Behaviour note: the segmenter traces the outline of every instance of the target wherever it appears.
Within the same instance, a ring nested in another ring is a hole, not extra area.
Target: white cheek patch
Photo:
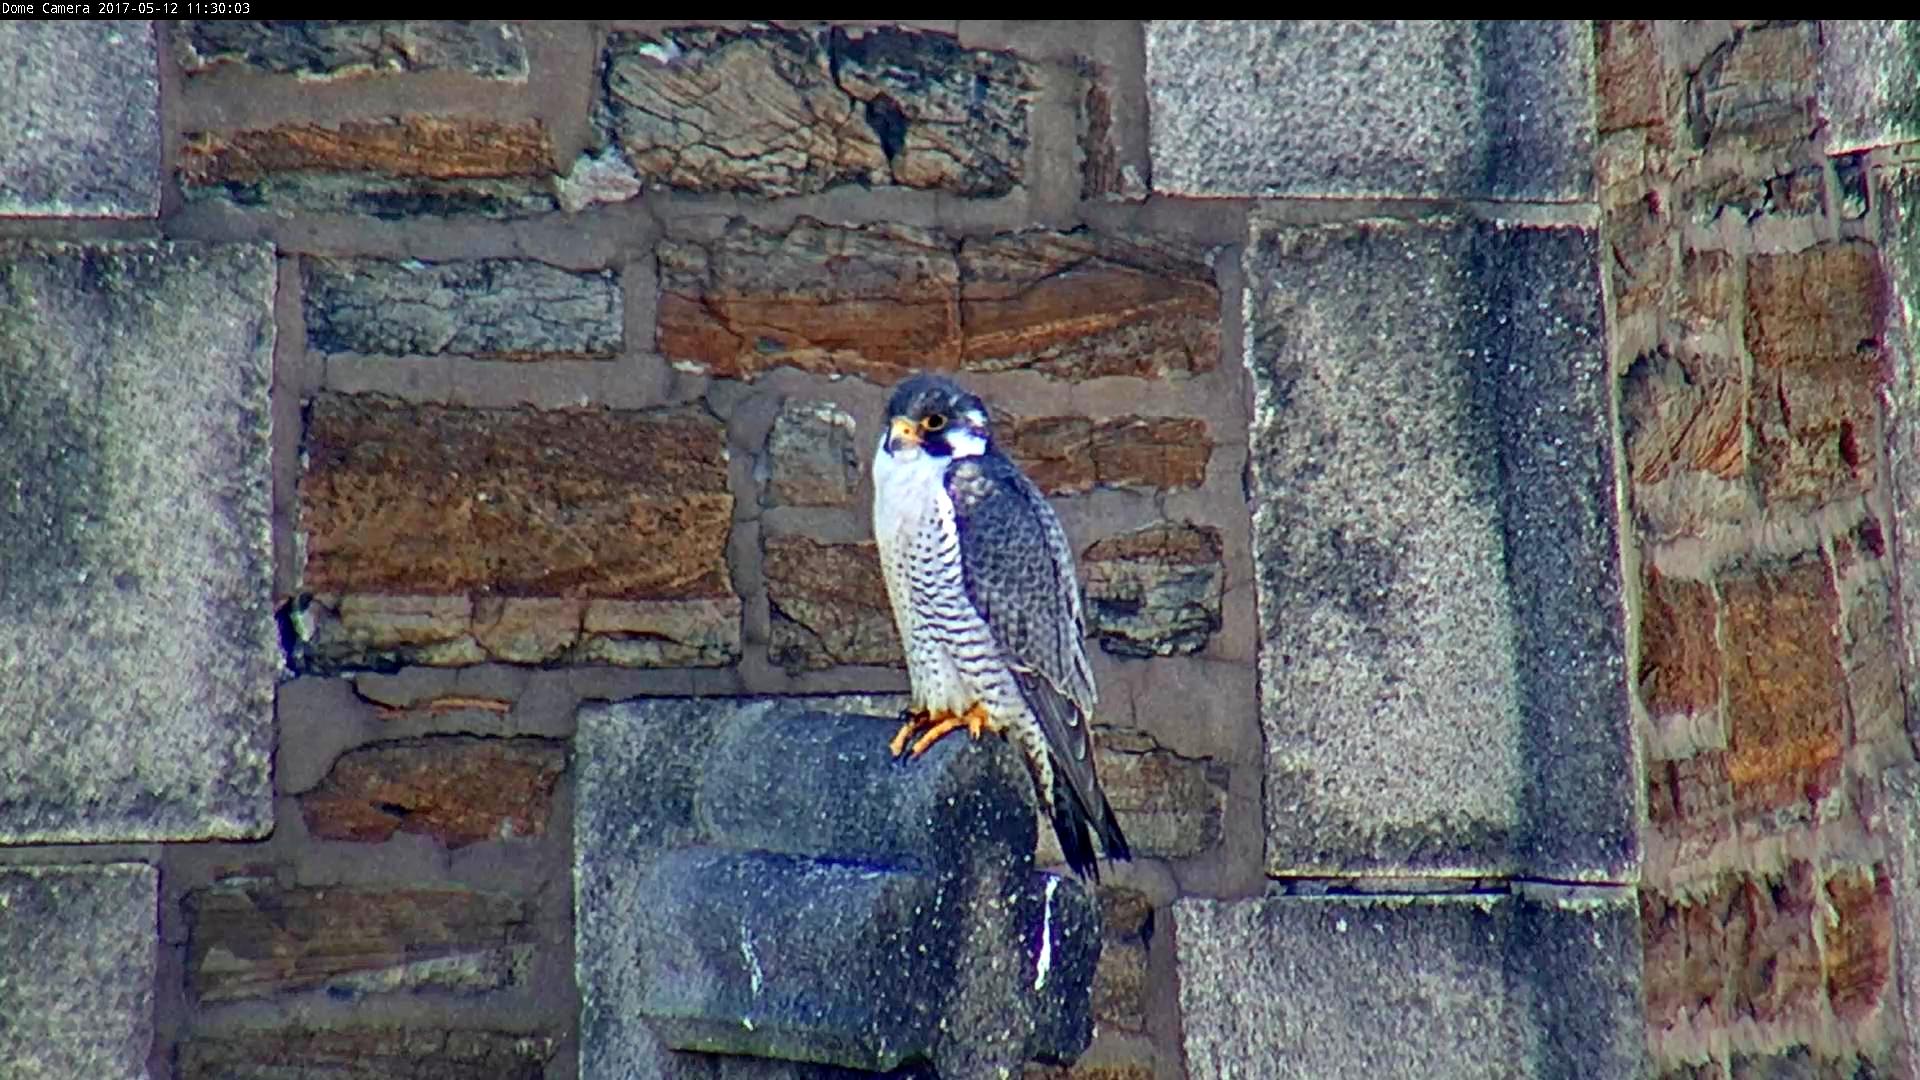
[[[956,429],[949,431],[947,441],[954,458],[963,458],[977,456],[984,453],[987,444],[985,439],[971,430]]]

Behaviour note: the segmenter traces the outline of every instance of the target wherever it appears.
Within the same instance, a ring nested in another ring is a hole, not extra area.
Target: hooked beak
[[[886,448],[889,453],[906,448],[917,448],[922,444],[918,428],[912,421],[904,418],[894,418],[891,422]]]

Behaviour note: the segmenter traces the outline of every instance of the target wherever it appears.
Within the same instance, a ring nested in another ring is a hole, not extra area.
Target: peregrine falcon
[[[1130,850],[1096,777],[1090,728],[1097,692],[1084,644],[1084,616],[1071,550],[1056,514],[1032,482],[994,445],[984,402],[945,378],[917,374],[896,386],[874,461],[873,522],[889,598],[908,663],[912,703],[890,747],[896,758],[910,747],[916,758],[948,733],[964,728],[977,740],[983,731],[1007,735],[1022,752],[1070,867],[1081,876],[1098,878],[1092,835],[1097,833],[1109,859],[1129,859]]]

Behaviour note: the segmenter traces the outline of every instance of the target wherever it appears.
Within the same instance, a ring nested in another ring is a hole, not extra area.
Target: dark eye
[[[943,430],[947,425],[947,416],[936,413],[927,415],[921,422],[923,429],[929,432],[937,432]]]

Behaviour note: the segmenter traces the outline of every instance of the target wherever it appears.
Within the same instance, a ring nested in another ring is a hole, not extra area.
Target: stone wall
[[[1920,595],[1899,554],[1919,523],[1911,328],[1920,324],[1920,56],[1910,24],[1458,24],[955,23],[690,25],[634,23],[6,23],[0,44],[26,88],[1,103],[0,422],[0,946],[0,1057],[18,1076],[581,1076],[581,1020],[575,867],[621,843],[581,801],[581,704],[646,697],[659,718],[755,696],[893,694],[906,686],[867,523],[867,468],[888,385],[917,367],[954,371],[993,405],[1000,440],[1054,501],[1079,554],[1102,699],[1100,771],[1139,858],[1106,872],[1093,1045],[1074,1067],[1029,1066],[1031,1077],[1891,1075],[1905,1070],[1920,977],[1899,965],[1920,940],[1920,774],[1912,767]],[[820,1076],[808,1068],[674,1057],[675,1076]]]

